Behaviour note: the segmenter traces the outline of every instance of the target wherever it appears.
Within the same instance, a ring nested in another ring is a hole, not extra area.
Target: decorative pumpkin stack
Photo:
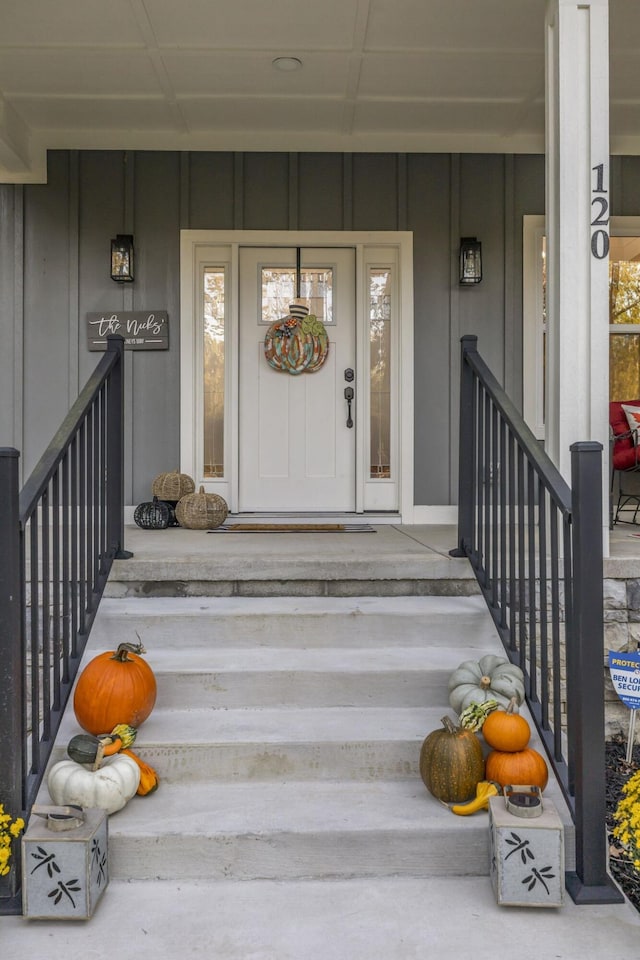
[[[152,483],[152,500],[140,503],[134,513],[134,522],[143,529],[165,529],[169,527],[178,525],[175,513],[175,508],[180,498],[195,491],[195,483],[191,477],[176,471],[163,473],[157,476]]]
[[[443,801],[454,804],[453,813],[465,815],[487,807],[488,798],[506,785],[532,785],[544,790],[548,781],[547,763],[541,754],[529,746],[531,731],[528,721],[518,713],[518,706],[523,703],[525,694],[523,671],[504,657],[488,654],[477,661],[464,661],[452,674],[448,683],[450,705],[459,716],[459,726],[455,726],[447,717],[442,719],[446,731],[437,731],[429,735],[422,745],[420,760],[420,770],[423,781],[432,794]],[[482,748],[475,732],[481,732],[490,750],[484,762]]]
[[[158,788],[159,779],[155,770],[130,749],[137,736],[137,729],[150,715],[156,700],[156,682],[153,672],[140,655],[145,652],[142,644],[122,643],[115,652],[102,653],[91,660],[79,676],[74,695],[74,711],[79,724],[87,733],[73,736],[67,748],[69,759],[53,765],[48,775],[49,792],[55,804],[78,804],[85,807],[98,807],[111,814],[122,808],[134,794],[146,795]],[[100,731],[112,730],[108,735]]]
[[[482,727],[482,734],[487,744],[493,748],[486,759],[486,775],[489,780],[496,781],[502,787],[509,785],[532,785],[544,790],[548,781],[548,769],[544,757],[536,750],[528,746],[531,731],[528,721],[517,713],[517,699],[513,698],[506,709],[497,709],[488,715]]]

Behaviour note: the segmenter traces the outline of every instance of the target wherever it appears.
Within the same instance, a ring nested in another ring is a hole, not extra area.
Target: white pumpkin
[[[118,754],[105,759],[100,767],[94,771],[90,766],[80,764],[72,760],[63,760],[53,765],[49,771],[47,783],[50,796],[54,803],[61,805],[75,804],[85,808],[100,808],[110,814],[122,809],[131,797],[136,793],[140,779],[140,770],[135,761],[126,756]]]
[[[518,705],[523,702],[525,694],[522,670],[504,657],[489,654],[476,661],[469,660],[460,664],[450,677],[448,685],[450,707],[459,714],[472,703],[482,703],[493,698],[505,708],[514,697]]]

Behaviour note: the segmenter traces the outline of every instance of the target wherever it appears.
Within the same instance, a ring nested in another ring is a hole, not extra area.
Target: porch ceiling
[[[544,148],[544,0],[322,0],[180,0],[59,0],[2,0],[0,7],[0,180],[15,181],[43,180],[46,148],[200,150],[542,152]],[[611,152],[640,153],[640,99],[635,82],[640,64],[640,4],[611,0]],[[302,67],[289,73],[274,69],[274,58],[299,57]]]

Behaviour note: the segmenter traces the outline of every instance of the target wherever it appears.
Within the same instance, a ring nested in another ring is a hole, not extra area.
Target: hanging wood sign
[[[169,346],[168,311],[123,311],[121,312],[89,313],[86,315],[87,323],[88,349],[92,351],[106,351],[108,334],[117,334],[123,337],[125,350],[166,350]]]

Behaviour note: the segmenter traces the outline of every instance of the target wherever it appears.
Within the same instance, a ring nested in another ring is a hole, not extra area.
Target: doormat
[[[342,533],[376,533],[375,529],[367,524],[332,524],[280,523],[276,524],[254,523],[226,523],[219,527],[208,531],[208,533]]]

